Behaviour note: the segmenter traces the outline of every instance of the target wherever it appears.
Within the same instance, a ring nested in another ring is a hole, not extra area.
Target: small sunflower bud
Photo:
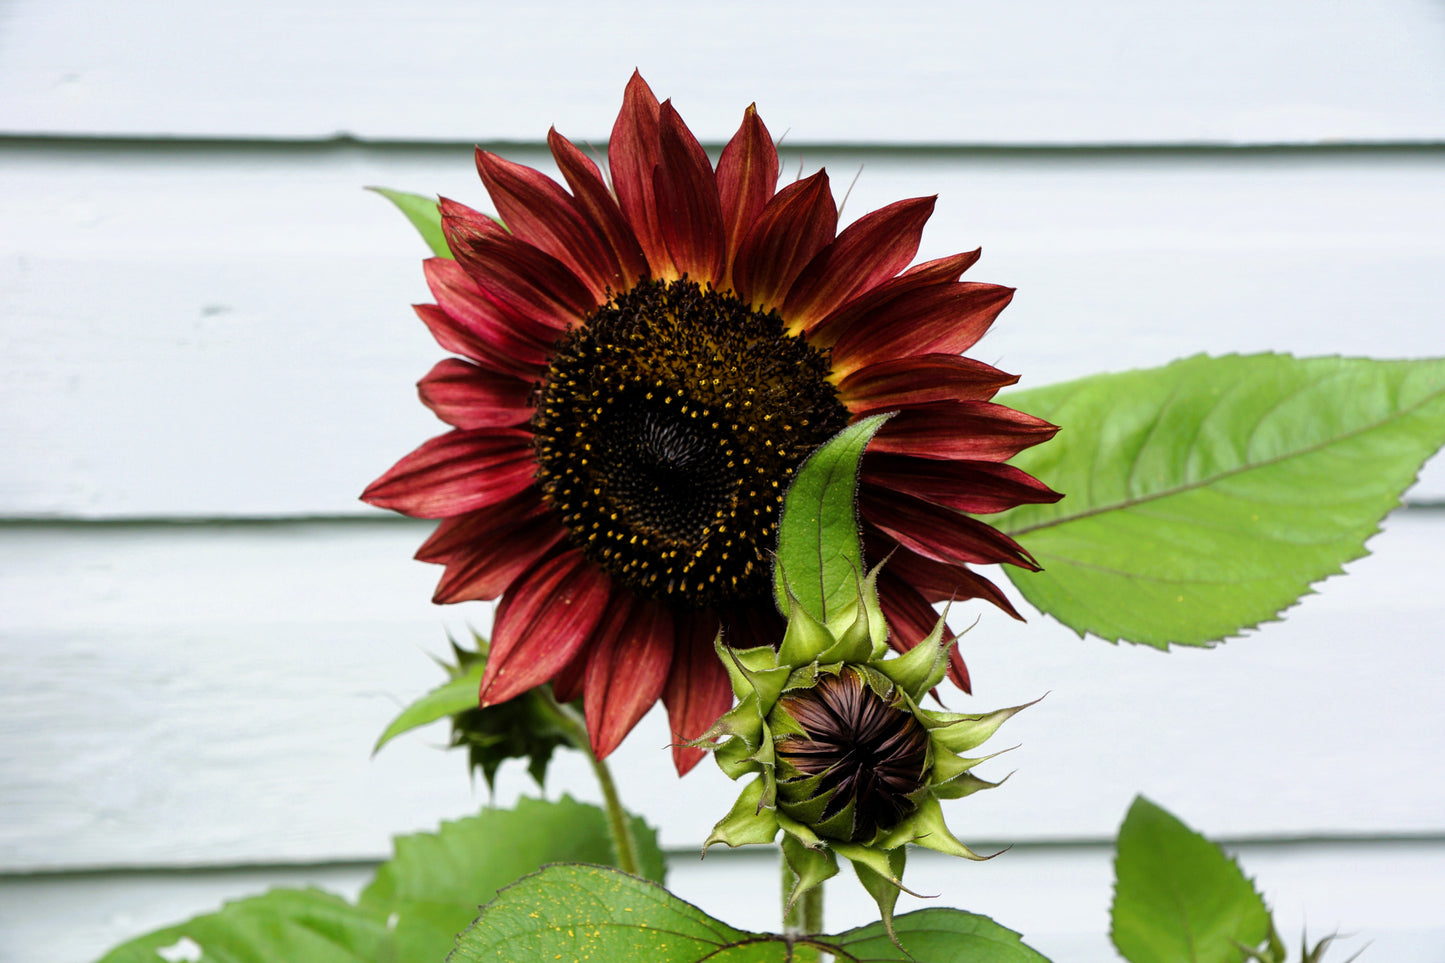
[[[812,689],[796,690],[781,698],[772,715],[784,712],[805,731],[776,738],[778,809],[830,838],[833,823],[846,814],[836,838],[851,842],[871,840],[879,830],[891,829],[917,808],[911,797],[926,785],[929,751],[928,732],[908,708],[892,684],[887,685],[888,696],[880,695],[865,683],[864,671],[850,665],[835,675],[824,675]],[[813,814],[821,800],[821,811]]]
[[[959,755],[980,745],[1023,705],[977,715],[921,710],[919,701],[945,677],[952,639],[945,641],[942,618],[929,637],[904,655],[896,656],[886,644],[887,626],[878,603],[875,572],[857,582],[857,597],[820,623],[792,599],[788,629],[778,648],[731,649],[717,641],[718,654],[728,669],[738,703],[693,745],[714,750],[717,763],[733,779],[756,774],[704,845],[770,843],[783,831],[783,853],[797,880],[790,902],[837,871],[836,855],[849,859],[891,929],[892,909],[900,889],[905,845],[912,843],[969,859],[983,859],[957,840],[945,825],[939,800],[957,798],[998,785],[975,776],[971,769],[988,758]]]

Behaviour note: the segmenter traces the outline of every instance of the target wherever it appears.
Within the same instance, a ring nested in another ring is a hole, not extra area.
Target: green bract
[[[783,853],[795,880],[789,903],[837,872],[837,855],[848,859],[889,925],[901,882],[906,844],[912,843],[968,859],[983,859],[954,837],[945,824],[939,800],[957,798],[997,785],[971,773],[987,757],[963,756],[980,745],[1023,705],[977,715],[924,710],[919,702],[945,676],[949,647],[942,618],[930,636],[903,656],[888,657],[887,627],[876,595],[876,569],[865,578],[855,577],[856,590],[821,623],[790,593],[788,627],[780,646],[733,650],[717,640],[716,648],[729,672],[737,704],[694,744],[714,750],[717,763],[730,778],[755,775],[704,845],[770,843],[783,831]]]

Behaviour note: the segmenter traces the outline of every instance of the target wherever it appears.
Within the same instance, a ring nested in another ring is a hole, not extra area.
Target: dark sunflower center
[[[814,797],[831,790],[833,794],[815,823],[827,822],[853,803],[854,815],[845,837],[857,841],[869,840],[879,829],[890,829],[914,810],[909,795],[925,785],[928,743],[928,733],[906,705],[880,697],[855,670],[846,670],[834,676],[823,676],[815,687],[786,695],[779,705],[806,730],[807,736],[790,735],[778,739],[775,748],[777,758],[802,774],[794,781],[801,784],[813,776],[822,777],[813,791]],[[806,799],[789,799],[796,794],[785,784],[779,788],[784,800],[803,804]]]
[[[542,492],[588,557],[637,593],[697,609],[752,598],[767,592],[768,564],[783,494],[795,470],[812,450],[847,424],[848,415],[828,380],[828,355],[787,332],[778,313],[755,313],[738,299],[683,279],[670,282],[646,281],[609,302],[559,343],[532,423]]]

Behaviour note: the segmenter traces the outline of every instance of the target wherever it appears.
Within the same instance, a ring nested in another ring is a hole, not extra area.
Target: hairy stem
[[[789,909],[788,899],[797,879],[785,857],[781,860],[782,882],[782,900],[784,911],[784,934],[788,937],[813,936],[823,932],[823,885],[819,883],[805,893]],[[816,963],[822,959],[822,952],[818,947],[802,944],[794,944],[791,959],[800,963]]]
[[[546,702],[567,734],[572,745],[587,756],[602,793],[609,831],[619,870],[634,875],[641,875],[640,861],[629,815],[621,803],[613,777],[607,764],[593,753],[584,720],[572,709],[558,703],[552,695],[548,686],[539,690],[545,697]]]

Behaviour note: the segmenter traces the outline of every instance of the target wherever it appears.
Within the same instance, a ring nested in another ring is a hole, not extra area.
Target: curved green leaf
[[[786,496],[779,526],[778,560],[775,569],[775,597],[780,611],[789,612],[787,593],[791,592],[809,615],[823,623],[842,600],[857,598],[857,579],[864,573],[855,502],[859,461],[869,441],[890,415],[882,414],[866,418],[844,429],[810,455],[793,479]]]
[[[418,231],[434,255],[445,258],[453,258],[441,228],[441,218],[437,200],[431,197],[379,187],[366,188],[375,192],[391,201],[407,218]]]
[[[778,938],[747,933],[720,922],[654,884],[601,866],[551,866],[508,887],[483,909],[475,924],[458,938],[456,950],[447,959],[453,963],[472,961],[548,960],[643,961],[650,963],[692,963],[705,959],[722,963],[783,963],[789,957],[785,946]]]
[[[394,858],[383,864],[359,898],[360,907],[380,919],[396,916],[395,935],[406,960],[441,960],[452,947],[456,936],[476,918],[478,906],[495,898],[499,890],[550,862],[614,863],[604,811],[565,796],[556,802],[521,798],[514,810],[489,809],[475,816],[442,824],[438,832],[396,837]],[[634,817],[633,831],[646,876],[661,883],[665,873],[664,859],[653,831],[642,819]]]
[[[412,958],[399,955],[385,921],[348,904],[340,898],[317,890],[274,890],[264,895],[229,903],[220,910],[147,935],[112,950],[99,963],[160,963],[180,957],[202,963],[275,963],[282,960],[315,963],[396,963]]]
[[[1430,455],[1445,442],[1445,360],[1397,361],[1257,355],[1188,358],[1161,368],[1105,375],[1007,396],[1007,404],[1064,426],[1057,440],[1020,454],[1012,462],[1068,494],[1059,504],[1022,506],[995,517],[994,525],[1020,539],[1045,568],[1044,573],[1008,572],[1029,602],[1080,633],[1162,647],[1172,644],[1206,645],[1276,617],[1317,582],[1366,552],[1364,545]]]
[[[155,963],[182,958],[204,963],[413,963],[442,960],[455,944],[456,935],[471,923],[479,905],[493,898],[502,887],[548,863],[566,860],[587,860],[606,863],[614,860],[603,811],[565,797],[556,802],[522,799],[514,810],[487,810],[476,816],[444,824],[439,831],[396,838],[396,856],[382,865],[355,907],[336,896],[316,890],[274,890],[262,896],[226,904],[220,911],[148,934],[114,949],[100,963]],[[632,827],[646,875],[661,882],[665,863],[653,830],[637,817]]]
[[[1221,849],[1148,800],[1137,796],[1120,828],[1116,863],[1116,889],[1111,915],[1111,935],[1117,949],[1131,963],[1239,963],[1247,958],[1240,946],[1255,948],[1266,942],[1274,931],[1270,915],[1260,895],[1234,862]]]
[[[736,930],[653,884],[601,866],[550,866],[502,891],[460,938],[448,963],[523,960],[590,960],[599,963],[701,963],[780,963],[793,958],[785,937]],[[897,963],[1048,963],[1044,957],[1022,943],[1019,936],[986,918],[950,909],[931,909],[899,916],[893,923],[903,947],[892,943],[881,921],[837,935],[808,939],[808,945],[834,952],[836,959]]]
[[[954,909],[931,908],[896,917],[893,922],[895,932],[906,954],[889,939],[883,922],[879,921],[827,939],[827,944],[847,953],[842,959],[854,959],[892,963],[913,963],[920,960],[929,963],[1048,963],[1046,958],[1022,942],[1021,936],[985,917]]]
[[[485,670],[485,661],[479,660],[461,670],[461,674],[436,687],[405,708],[385,729],[372,750],[374,754],[395,737],[411,730],[477,707],[480,682]]]

